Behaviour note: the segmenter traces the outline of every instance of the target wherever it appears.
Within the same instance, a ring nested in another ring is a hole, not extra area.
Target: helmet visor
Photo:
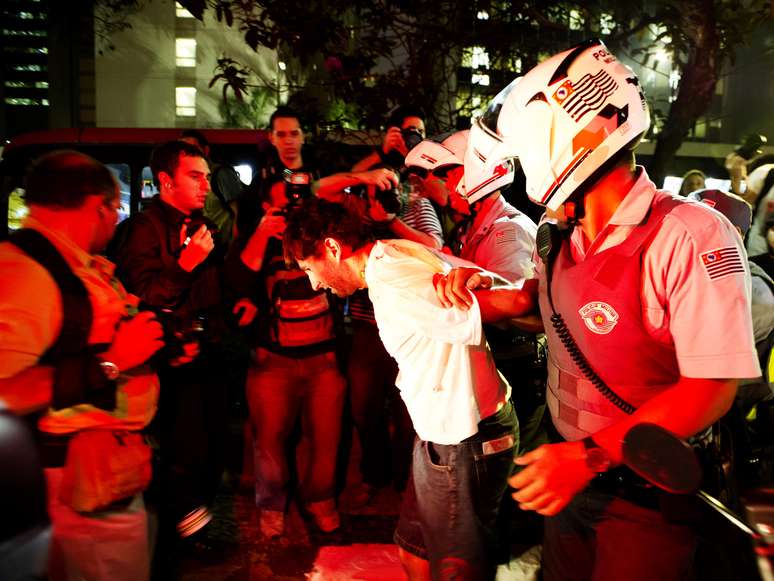
[[[514,89],[521,79],[519,76],[498,93],[490,102],[485,112],[478,120],[480,124],[494,135],[498,135],[497,123],[502,107],[511,91]]]

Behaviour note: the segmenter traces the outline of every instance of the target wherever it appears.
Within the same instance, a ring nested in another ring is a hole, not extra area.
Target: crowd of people
[[[525,544],[542,544],[543,579],[688,579],[697,542],[697,521],[679,506],[685,500],[650,485],[623,463],[622,441],[635,424],[654,423],[699,446],[713,439],[710,426],[738,407],[742,417],[773,397],[766,368],[774,330],[774,164],[760,163],[745,173],[745,197],[688,183],[680,196],[658,190],[632,152],[651,124],[638,79],[597,41],[554,55],[506,87],[468,130],[427,138],[422,111],[400,106],[390,120],[382,143],[345,173],[319,166],[305,147],[302,123],[295,111],[281,106],[269,119],[271,148],[244,189],[232,168],[211,163],[205,135],[191,130],[153,150],[150,164],[159,195],[116,229],[119,190],[108,168],[80,152],[58,151],[39,158],[26,176],[25,199],[31,212],[23,227],[0,245],[0,377],[0,426],[7,420],[14,450],[38,448],[4,496],[29,499],[6,507],[12,523],[0,545],[0,572],[60,579],[172,579],[185,552],[207,550],[213,502],[222,480],[230,392],[224,384],[225,338],[238,336],[249,354],[244,390],[248,410],[245,443],[260,532],[270,543],[283,535],[291,501],[322,534],[338,530],[342,428],[352,422],[360,450],[359,480],[347,493],[354,506],[366,506],[386,486],[401,492],[402,506],[394,537],[409,579],[493,579],[516,530]],[[523,172],[527,196],[546,210],[538,226],[525,209],[508,203],[515,176]],[[29,442],[17,416],[31,429],[36,445]]]

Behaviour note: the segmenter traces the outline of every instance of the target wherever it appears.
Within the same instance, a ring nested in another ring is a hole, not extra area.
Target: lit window
[[[615,27],[615,23],[611,14],[603,13],[600,18],[600,34],[607,35],[611,33]]]
[[[176,87],[176,115],[186,117],[195,117],[196,113],[196,88],[192,87]]]
[[[4,101],[6,105],[23,106],[48,106],[48,100],[46,99],[17,98],[10,97],[5,97]]]
[[[23,36],[46,37],[48,33],[44,30],[22,30],[6,29],[2,30],[3,35],[8,36]]]
[[[725,79],[726,78],[723,77],[719,78],[715,86],[715,94],[719,96],[724,94],[725,90]]]
[[[669,85],[674,91],[678,88],[681,77],[680,71],[674,70],[670,72],[669,79]]]
[[[574,9],[570,10],[569,17],[569,30],[583,30],[584,20],[582,15],[579,10]]]
[[[193,15],[185,8],[178,2],[175,3],[176,15],[179,18],[193,18]]]
[[[482,68],[489,69],[489,58],[488,54],[484,48],[475,45],[472,49],[471,65],[473,69]]]
[[[196,67],[196,52],[197,44],[195,39],[189,38],[176,38],[176,65],[179,67]]]
[[[478,11],[477,14],[477,19],[482,20],[488,20],[489,16],[488,12],[484,11]]]
[[[473,74],[471,79],[472,84],[476,84],[484,86],[488,86],[490,83],[490,78],[488,74]]]
[[[462,65],[463,67],[475,69],[480,68],[489,69],[489,58],[488,54],[484,48],[479,46],[464,48],[462,58]]]
[[[285,71],[287,67],[285,62],[279,60],[278,65],[279,70],[284,71]]]
[[[706,124],[706,120],[702,119],[702,120],[696,122],[693,133],[694,137],[697,138],[702,139],[706,137],[706,130],[707,126]]]
[[[26,65],[17,65],[12,67],[12,70],[16,71],[25,72],[41,72],[45,69],[40,65],[28,64]]]

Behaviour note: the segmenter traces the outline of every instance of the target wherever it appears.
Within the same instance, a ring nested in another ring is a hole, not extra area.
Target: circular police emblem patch
[[[603,302],[594,301],[588,303],[581,308],[579,312],[589,330],[597,334],[603,335],[610,333],[617,323],[619,316],[617,312],[609,305]]]

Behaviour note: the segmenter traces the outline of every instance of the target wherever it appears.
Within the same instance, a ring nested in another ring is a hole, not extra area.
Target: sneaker
[[[320,530],[325,533],[329,533],[337,530],[340,526],[340,517],[335,505],[333,498],[325,501],[306,503],[306,509],[311,515],[315,523]]]
[[[285,517],[284,512],[280,511],[262,509],[260,513],[259,522],[259,527],[262,535],[266,538],[272,539],[282,536],[284,529],[284,521]]]

